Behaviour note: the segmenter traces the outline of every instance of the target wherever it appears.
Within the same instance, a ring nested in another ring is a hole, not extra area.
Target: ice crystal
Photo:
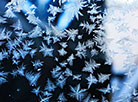
[[[86,89],[82,89],[80,88],[80,84],[78,84],[75,88],[71,86],[69,87],[71,87],[71,91],[72,91],[69,95],[72,97],[76,98],[79,102],[80,101],[84,98]]]

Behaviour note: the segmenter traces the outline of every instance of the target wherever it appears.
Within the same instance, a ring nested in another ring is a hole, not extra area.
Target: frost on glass
[[[21,93],[24,97],[20,99],[15,99],[16,102],[20,102],[24,100],[27,102],[26,97],[30,99],[34,99],[33,101],[31,100],[28,102],[99,102],[108,102],[109,98],[108,99],[109,94],[118,90],[118,86],[111,86],[109,82],[111,75],[110,70],[110,66],[112,63],[112,58],[106,56],[108,39],[106,39],[106,35],[105,30],[103,23],[106,14],[104,14],[104,1],[102,0],[53,0],[49,5],[46,11],[49,15],[47,21],[43,22],[36,14],[37,8],[34,4],[25,9],[24,6],[27,1],[25,0],[12,0],[5,5],[6,9],[3,15],[0,15],[0,25],[4,25],[0,29],[0,85],[4,86],[13,80],[14,80],[14,84],[18,83],[22,84],[25,88],[20,87],[17,85],[18,92],[22,92],[23,89],[27,94],[25,97],[25,93]],[[55,23],[57,19],[59,14],[63,13],[66,9],[69,13],[72,20],[71,24],[65,29],[58,27]],[[25,25],[23,20],[18,16],[22,16],[24,17],[26,23]],[[10,92],[10,96],[14,97],[14,95]],[[122,32],[122,27],[119,28]]]

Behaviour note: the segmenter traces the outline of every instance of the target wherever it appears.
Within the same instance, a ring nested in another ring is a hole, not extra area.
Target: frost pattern
[[[48,10],[49,15],[46,25],[36,16],[35,12],[37,8],[33,3],[26,11],[24,15],[27,22],[26,26],[31,27],[31,30],[26,31],[23,26],[22,22],[17,15],[23,12],[23,5],[25,4],[26,0],[12,0],[5,6],[6,10],[4,15],[0,16],[0,24],[8,24],[8,20],[15,19],[13,24],[0,29],[0,48],[1,46],[0,55],[0,65],[1,69],[0,76],[0,84],[3,85],[8,83],[8,78],[12,76],[13,79],[20,77],[21,80],[26,80],[31,90],[30,93],[35,94],[39,102],[89,102],[97,102],[99,101],[108,102],[105,96],[111,93],[111,89],[113,92],[118,89],[116,86],[112,87],[108,83],[110,79],[110,72],[104,72],[103,65],[107,67],[111,66],[111,58],[106,58],[106,48],[107,50],[105,34],[103,24],[103,19],[105,15],[102,10],[102,6],[97,4],[104,1],[96,0],[90,0],[86,1],[84,0],[59,0],[59,3],[55,0],[50,4]],[[64,12],[66,10],[70,11],[71,18],[77,27],[72,26],[66,29],[61,29],[53,23],[59,14]],[[9,70],[7,66],[2,64],[9,60],[11,65]],[[107,59],[105,63],[104,57]],[[98,95],[93,92],[99,93]],[[72,4],[68,4],[69,1]],[[11,28],[12,30],[7,29]]]

